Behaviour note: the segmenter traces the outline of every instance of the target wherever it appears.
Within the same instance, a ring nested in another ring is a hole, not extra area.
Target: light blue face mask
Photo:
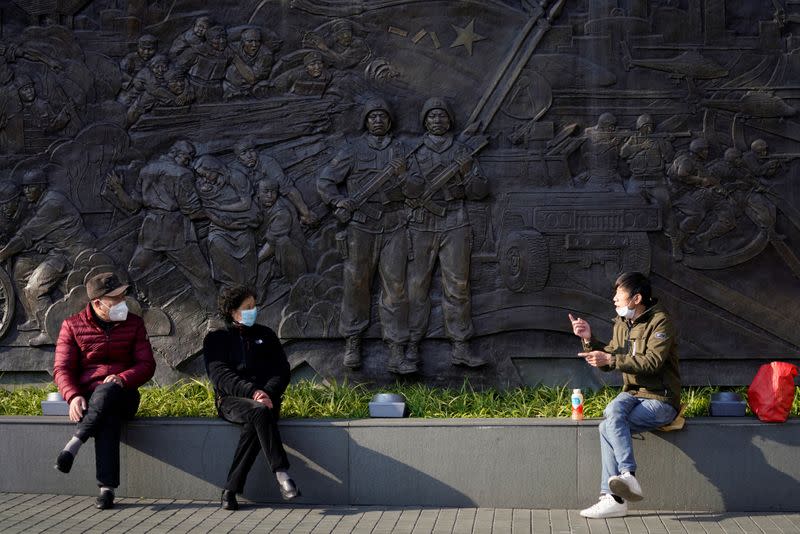
[[[255,323],[257,315],[257,308],[255,307],[251,309],[245,309],[241,311],[241,317],[240,324],[247,326],[253,326]]]

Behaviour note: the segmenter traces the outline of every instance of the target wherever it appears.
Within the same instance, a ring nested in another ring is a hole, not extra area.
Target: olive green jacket
[[[613,329],[613,338],[608,344],[592,338],[589,342],[583,341],[584,350],[601,350],[612,355],[611,364],[600,368],[604,371],[618,370],[623,373],[624,391],[640,397],[657,399],[669,403],[678,410],[680,406],[680,394],[681,386],[676,331],[669,317],[659,304],[653,304],[631,323],[620,317],[615,318]]]

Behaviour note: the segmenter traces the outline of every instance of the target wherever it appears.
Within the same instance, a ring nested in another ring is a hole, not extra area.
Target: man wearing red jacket
[[[151,346],[141,317],[129,313],[124,298],[129,285],[122,284],[116,275],[110,272],[96,275],[86,285],[89,302],[84,310],[68,318],[63,322],[56,346],[54,377],[59,390],[69,405],[69,419],[77,423],[77,431],[58,456],[55,468],[65,473],[69,472],[79,448],[90,437],[95,437],[96,476],[101,490],[95,504],[100,510],[113,507],[114,490],[119,484],[119,440],[122,420],[133,418],[138,408],[140,397],[138,389],[154,375],[155,363]]]

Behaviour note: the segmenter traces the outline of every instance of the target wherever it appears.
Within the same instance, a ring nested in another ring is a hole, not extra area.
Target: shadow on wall
[[[678,451],[692,462],[696,473],[676,473],[676,477],[685,477],[687,502],[675,504],[674,509],[717,509],[743,511],[800,511],[800,501],[796,498],[800,485],[800,465],[797,461],[797,452],[800,448],[800,420],[786,423],[797,427],[797,431],[789,431],[780,424],[763,424],[754,419],[737,418],[729,421],[714,419],[715,425],[702,430],[696,426],[698,422],[688,422],[689,431],[675,432],[667,434],[656,433],[652,434],[657,440],[674,445],[673,450]],[[704,502],[719,499],[718,507],[690,506],[693,499],[696,504]],[[672,464],[678,470],[683,462],[677,461]]]
[[[127,457],[123,459],[123,467],[127,472],[126,495],[147,495],[152,498],[193,499],[218,499],[225,481],[239,436],[239,427],[222,421],[164,420],[162,424],[155,418],[141,423],[134,421],[127,426],[123,439],[128,444]],[[282,424],[281,433],[291,462],[290,473],[302,491],[302,496],[292,503],[339,505],[371,503],[363,486],[364,472],[355,475],[361,482],[353,480],[348,470],[355,458],[381,469],[366,473],[366,479],[374,479],[378,485],[385,485],[390,481],[403,481],[405,488],[390,488],[397,503],[398,493],[410,490],[408,504],[420,504],[433,498],[464,506],[473,505],[472,501],[453,488],[403,463],[359,446],[350,438],[346,421],[340,424],[289,421]],[[249,501],[269,503],[282,502],[275,479],[260,454],[251,470],[243,495]],[[136,428],[139,423],[147,426],[146,430]],[[425,488],[421,494],[413,488]],[[377,494],[375,504],[382,499]]]

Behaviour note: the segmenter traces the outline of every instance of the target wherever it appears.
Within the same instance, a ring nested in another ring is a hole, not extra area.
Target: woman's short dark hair
[[[641,272],[627,272],[620,275],[615,282],[615,289],[622,289],[628,292],[632,298],[636,293],[641,295],[643,304],[648,307],[656,302],[652,295],[652,288],[650,280]]]
[[[237,310],[248,297],[256,298],[255,291],[249,287],[241,285],[226,287],[221,290],[218,297],[218,311],[221,316],[227,320],[231,320],[233,311]]]

